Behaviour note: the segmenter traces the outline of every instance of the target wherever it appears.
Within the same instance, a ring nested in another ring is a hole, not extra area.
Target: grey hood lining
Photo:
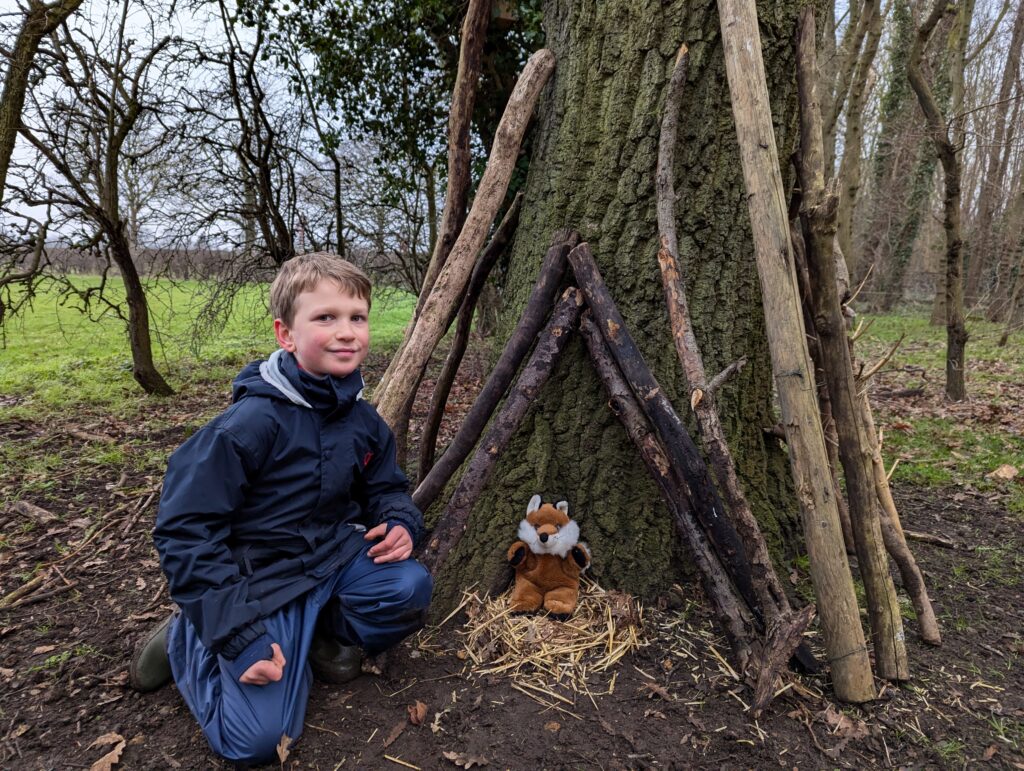
[[[281,370],[278,363],[284,352],[280,347],[272,353],[266,361],[260,363],[259,370],[261,378],[278,390],[293,403],[311,409],[312,405],[297,391]]]

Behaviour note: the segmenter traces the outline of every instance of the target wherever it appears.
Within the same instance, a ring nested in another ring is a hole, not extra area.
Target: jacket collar
[[[364,381],[359,369],[343,377],[328,376],[317,377],[301,369],[292,353],[279,349],[258,367],[261,377],[293,403],[307,408],[330,413],[340,409],[346,412],[359,400],[363,398]]]

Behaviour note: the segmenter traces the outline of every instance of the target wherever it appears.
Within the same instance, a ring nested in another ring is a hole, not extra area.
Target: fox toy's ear
[[[569,507],[567,501],[561,501],[556,504],[556,508],[564,513],[568,516]]]
[[[539,509],[541,504],[541,495],[534,495],[530,500],[528,504],[526,514],[528,515]]]

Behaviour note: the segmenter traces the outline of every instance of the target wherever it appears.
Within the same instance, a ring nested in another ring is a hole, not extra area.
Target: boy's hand
[[[413,550],[413,541],[407,530],[402,525],[393,525],[389,531],[387,523],[382,523],[365,533],[364,540],[384,539],[369,549],[368,554],[376,564],[406,560],[411,555]]]
[[[281,647],[276,643],[272,643],[273,656],[272,660],[262,660],[255,663],[246,670],[239,679],[240,683],[263,686],[278,681],[283,677],[283,669],[286,663]]]

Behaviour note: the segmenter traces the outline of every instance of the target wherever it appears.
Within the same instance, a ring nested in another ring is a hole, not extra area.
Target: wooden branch
[[[898,567],[903,585],[909,595],[914,606],[921,638],[925,643],[935,646],[941,645],[941,635],[923,576],[906,542],[906,535],[902,528],[897,508],[889,486],[889,477],[892,472],[887,473],[881,453],[881,437],[876,429],[866,389],[860,393],[859,406],[861,419],[867,440],[867,447],[869,452],[876,496],[881,507],[881,526],[885,547]]]
[[[392,374],[382,381],[375,395],[379,414],[391,425],[402,412],[405,404],[415,393],[426,364],[445,331],[445,322],[461,300],[476,257],[505,195],[518,154],[522,139],[540,92],[552,74],[555,64],[554,54],[542,48],[531,56],[514,89],[497,129],[488,165],[478,186],[471,210],[445,265],[441,270],[403,351],[398,354],[390,369]]]
[[[435,577],[465,531],[474,505],[493,472],[498,458],[512,437],[529,408],[535,401],[553,371],[571,336],[571,330],[576,325],[582,306],[582,293],[571,287],[564,292],[540,338],[534,351],[524,370],[484,440],[477,449],[446,509],[435,527],[422,556],[422,561]]]
[[[734,375],[741,371],[743,367],[747,364],[747,358],[744,356],[731,363],[710,381],[706,389],[708,394],[713,397],[724,383]]]
[[[776,680],[802,641],[804,633],[816,613],[816,607],[812,604],[806,606],[799,611],[789,613],[776,619],[770,624],[764,645],[752,672],[756,673],[755,695],[751,708],[754,718],[758,717],[772,699]]]
[[[923,532],[908,530],[902,530],[906,539],[928,544],[948,549],[954,549],[958,548],[955,542],[944,537],[933,534]]]
[[[421,289],[414,317],[418,316],[463,226],[470,185],[470,168],[472,159],[470,149],[470,134],[473,112],[480,76],[486,32],[491,16],[492,0],[469,0],[461,31],[460,52],[448,124],[448,162],[447,185],[441,220],[433,252]]]
[[[663,446],[654,435],[633,393],[612,357],[602,336],[588,310],[581,321],[581,333],[597,372],[609,394],[609,406],[619,419],[662,493],[681,539],[689,551],[715,615],[729,642],[736,662],[741,670],[745,669],[751,658],[751,644],[754,634],[750,617],[744,611],[725,570],[696,521],[690,505],[685,483],[672,470],[672,465]]]
[[[733,364],[708,384],[701,350],[696,340],[681,272],[675,224],[676,193],[673,178],[674,151],[682,92],[686,77],[688,55],[684,44],[680,50],[669,85],[661,127],[657,168],[657,215],[660,238],[658,257],[676,351],[691,389],[691,406],[699,423],[701,439],[720,492],[725,500],[732,525],[742,541],[744,551],[748,558],[751,584],[767,623],[789,612],[789,601],[773,566],[766,542],[740,484],[715,401],[715,393],[720,384],[746,360]]]
[[[422,483],[434,463],[437,436],[454,381],[468,344],[474,312],[481,292],[493,267],[510,242],[518,224],[523,196],[521,191],[516,196],[511,207],[475,266],[464,298],[458,312],[458,322],[449,352],[435,384],[427,417],[420,435],[418,472],[418,482]]]
[[[754,0],[719,0],[718,6],[725,61],[753,235],[754,250],[762,292],[767,333],[795,487],[800,508],[825,645],[832,670],[836,696],[842,701],[865,702],[875,698],[873,679],[831,483],[796,284],[787,215],[771,113]]]
[[[543,325],[546,314],[553,303],[564,273],[568,251],[578,242],[578,234],[571,231],[558,231],[542,263],[538,277],[519,321],[486,383],[464,419],[458,432],[446,451],[418,486],[412,497],[417,506],[422,510],[427,510],[473,449],[498,403],[513,380],[518,369]]]
[[[838,452],[844,471],[858,565],[864,585],[874,646],[876,672],[883,679],[898,681],[909,679],[909,669],[900,610],[882,539],[881,526],[869,465],[869,459],[857,405],[857,390],[838,291],[833,250],[838,199],[831,185],[826,191],[820,115],[816,91],[815,30],[813,8],[807,6],[801,16],[797,57],[797,72],[801,130],[800,175],[802,195],[801,216],[811,291],[810,298],[825,378],[838,438]]]

